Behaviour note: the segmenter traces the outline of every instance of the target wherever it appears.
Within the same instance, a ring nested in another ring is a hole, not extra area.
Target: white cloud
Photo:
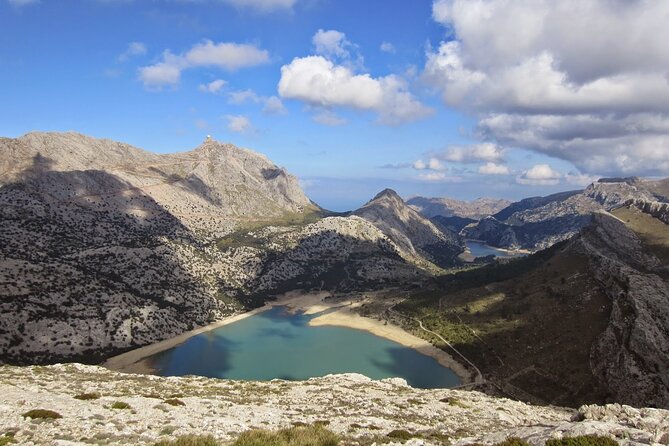
[[[433,18],[444,25],[456,39],[441,43],[435,51],[430,50],[422,78],[439,91],[445,103],[477,114],[482,120],[481,127],[487,138],[570,160],[583,172],[601,172],[609,174],[669,174],[669,155],[666,150],[669,130],[665,129],[658,133],[644,130],[650,114],[652,123],[669,120],[669,82],[667,78],[669,29],[665,21],[669,14],[669,1],[565,0],[557,2],[550,0],[436,0],[433,4]],[[606,128],[614,130],[599,142],[591,135]],[[549,122],[549,128],[531,126],[538,121]],[[587,121],[597,123],[594,130],[582,124]],[[629,125],[633,121],[642,127]]]
[[[231,132],[246,134],[254,132],[254,128],[249,118],[245,116],[241,115],[227,115],[223,118],[227,121],[227,127]]]
[[[16,7],[20,7],[27,6],[27,5],[39,3],[39,0],[7,0],[10,5]]]
[[[422,118],[432,113],[432,110],[421,103],[409,92],[405,81],[394,75],[378,78],[374,78],[368,74],[355,74],[350,68],[336,64],[321,56],[309,56],[295,59],[290,63],[282,67],[278,90],[281,97],[300,100],[312,106],[325,108],[338,107],[347,107],[362,110],[369,110],[377,112],[381,123],[395,125]]]
[[[414,169],[419,170],[447,171],[447,167],[438,159],[433,157],[425,161],[421,160],[417,160],[411,165]]]
[[[478,168],[478,173],[485,175],[506,175],[510,174],[510,170],[508,166],[502,164],[498,164],[491,162],[487,162],[486,164],[482,165]]]
[[[449,176],[442,172],[430,172],[424,173],[419,174],[418,179],[425,181],[432,182],[458,182],[462,181],[462,177],[456,176]]]
[[[216,94],[220,93],[223,88],[227,85],[226,81],[221,79],[217,79],[213,81],[206,84],[199,85],[199,91],[207,93]]]
[[[262,13],[266,13],[281,10],[291,10],[298,0],[222,0],[223,2],[239,8],[246,8]]]
[[[282,115],[288,113],[280,98],[273,96],[267,97],[259,95],[254,91],[250,89],[245,90],[233,91],[228,94],[228,102],[232,104],[238,105],[246,103],[250,103],[263,104],[263,114]]]
[[[564,177],[565,181],[569,184],[578,186],[583,187],[587,186],[597,181],[601,177],[596,175],[585,175],[578,172],[568,172]]]
[[[321,109],[313,115],[313,120],[318,123],[323,125],[332,126],[338,126],[346,124],[346,120],[330,110],[325,109]]]
[[[181,70],[178,66],[165,62],[161,62],[150,66],[139,68],[139,77],[146,87],[152,89],[158,89],[164,86],[175,85],[179,83],[181,74]]]
[[[442,153],[438,154],[439,158],[443,159],[447,161],[463,163],[472,163],[481,161],[496,162],[503,160],[503,150],[497,145],[490,143],[481,143],[468,146],[457,146],[449,149]]]
[[[344,33],[334,30],[327,30],[319,29],[312,38],[312,42],[314,46],[316,53],[329,58],[334,57],[345,58],[351,56],[347,48],[351,46]]]
[[[516,182],[525,185],[533,185],[550,186],[559,184],[562,175],[547,164],[538,164],[525,171],[520,175],[516,177]]]
[[[198,67],[215,67],[226,70],[232,71],[242,68],[263,64],[269,62],[269,53],[250,44],[242,44],[225,42],[217,43],[206,40],[195,45],[186,53],[179,55],[175,55],[168,50],[163,53],[162,60],[156,64],[139,68],[139,77],[146,87],[153,88],[158,88],[168,85],[176,85],[180,79],[181,72],[186,69]]]
[[[118,60],[121,62],[124,62],[134,57],[145,55],[147,52],[147,48],[145,44],[141,42],[131,42],[123,53],[118,56]]]
[[[288,112],[280,98],[276,96],[271,96],[266,98],[264,102],[263,113],[274,115],[283,115],[288,113]]]
[[[392,43],[383,41],[380,46],[380,50],[387,53],[394,53],[396,52],[396,48],[395,47]]]

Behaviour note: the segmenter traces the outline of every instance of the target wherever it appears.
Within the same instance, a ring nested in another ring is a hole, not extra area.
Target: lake
[[[519,254],[510,253],[506,251],[487,245],[482,242],[471,240],[466,240],[465,242],[467,247],[471,253],[475,257],[483,257],[493,255],[496,257],[514,257]]]
[[[307,325],[313,316],[288,313],[285,307],[275,307],[267,311],[190,338],[182,344],[147,359],[158,375],[167,376],[200,375],[210,377],[245,380],[270,380],[276,378],[291,380],[302,380],[327,374],[357,372],[374,379],[393,377],[402,377],[412,386],[422,388],[446,388],[460,384],[459,378],[449,369],[442,366],[433,358],[396,343],[360,330],[338,327],[322,326],[314,327]]]

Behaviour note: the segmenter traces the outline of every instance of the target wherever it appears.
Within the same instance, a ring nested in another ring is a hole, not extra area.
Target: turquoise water
[[[459,378],[450,370],[440,365],[435,359],[421,354],[414,350],[364,331],[340,327],[314,327],[307,325],[311,316],[288,314],[283,307],[276,307],[270,310],[191,338],[182,344],[149,358],[152,365],[160,376],[198,375],[212,377],[246,380],[270,380],[276,378],[291,380],[301,380],[333,373],[357,372],[374,379],[393,377],[404,377],[411,386],[423,388],[436,388],[453,387],[460,383]]]
[[[496,257],[513,257],[517,255],[492,247],[481,242],[470,240],[465,241],[467,247],[468,247],[474,257],[483,257],[493,255]]]

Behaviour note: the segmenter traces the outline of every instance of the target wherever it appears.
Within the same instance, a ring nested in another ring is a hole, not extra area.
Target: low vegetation
[[[51,410],[41,409],[35,409],[27,412],[22,415],[24,418],[39,419],[58,419],[63,417],[59,413]]]
[[[131,409],[131,406],[127,403],[119,401],[115,402],[111,405],[112,410],[113,409],[118,409],[122,410]]]
[[[526,441],[516,437],[509,437],[504,441],[496,444],[495,446],[529,446],[529,445]]]
[[[14,434],[12,433],[7,433],[0,437],[0,446],[4,446],[16,443],[16,441],[14,438]]]
[[[74,397],[75,399],[87,401],[88,400],[96,400],[102,397],[99,393],[83,393],[75,396]]]
[[[322,426],[316,425],[301,427],[293,427],[277,431],[257,430],[253,430],[242,433],[240,437],[231,446],[334,446],[338,445],[340,440],[339,436]]]
[[[178,399],[174,398],[171,398],[166,400],[165,399],[164,403],[174,406],[185,406],[185,403],[182,401]]]
[[[214,437],[210,436],[203,436],[188,435],[182,436],[174,440],[163,440],[159,442],[155,443],[155,446],[218,446],[219,444]]]
[[[617,442],[609,437],[593,435],[584,435],[586,436],[568,437],[560,439],[551,439],[546,442],[546,446],[618,446]]]

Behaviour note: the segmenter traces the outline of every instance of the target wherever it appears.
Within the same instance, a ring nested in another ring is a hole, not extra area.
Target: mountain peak
[[[372,200],[373,201],[380,199],[385,198],[385,197],[399,200],[404,201],[393,189],[387,188],[377,194]]]

